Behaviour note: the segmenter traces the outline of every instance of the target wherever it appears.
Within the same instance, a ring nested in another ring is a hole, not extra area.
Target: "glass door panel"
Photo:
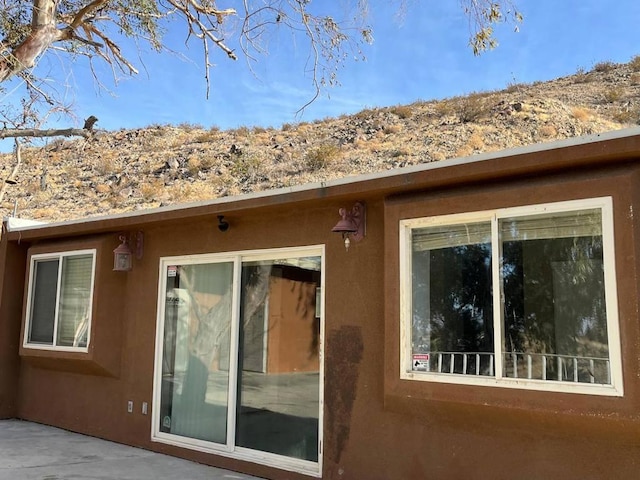
[[[321,284],[320,257],[312,257],[242,263],[238,381],[236,420],[236,445],[252,449],[310,461],[318,462],[319,408],[319,352],[320,318],[316,304],[317,292]]]
[[[172,265],[167,267],[166,274],[164,333],[160,411],[160,432],[223,444],[227,444],[227,416],[228,408],[230,336],[232,318],[233,262],[190,265]]]

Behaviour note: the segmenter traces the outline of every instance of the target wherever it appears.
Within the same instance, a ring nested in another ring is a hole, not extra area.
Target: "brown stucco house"
[[[640,128],[626,130],[311,185],[128,214],[43,225],[5,221],[0,250],[0,417],[33,421],[271,479],[585,479],[638,478],[640,465],[640,219]]]

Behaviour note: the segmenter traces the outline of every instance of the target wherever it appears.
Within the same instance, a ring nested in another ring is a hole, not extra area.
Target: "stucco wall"
[[[16,417],[18,397],[19,355],[18,357],[20,321],[16,321],[20,318],[22,307],[22,288],[24,280],[24,268],[26,261],[26,246],[7,242],[5,234],[0,245],[0,319],[6,320],[0,322],[0,418],[11,418]],[[13,321],[5,321],[11,318]]]
[[[23,357],[20,372],[20,417],[270,478],[295,479],[300,475],[226,458],[150,442],[151,415],[141,414],[141,402],[152,402],[159,259],[168,256],[325,244],[325,267],[324,414],[323,479],[404,479],[431,478],[538,479],[635,478],[640,450],[640,379],[640,336],[638,312],[638,223],[633,213],[640,208],[638,167],[632,162],[605,168],[532,175],[504,181],[426,190],[419,189],[389,196],[357,193],[338,199],[318,200],[232,212],[225,217],[231,224],[229,232],[218,232],[214,216],[143,225],[145,239],[144,257],[127,273],[110,271],[111,250],[117,246],[117,230],[92,237],[101,252],[92,343],[98,371],[79,368],[77,359],[58,362]],[[612,195],[615,212],[615,247],[625,394],[623,398],[403,381],[399,379],[398,219],[585,198]],[[356,200],[365,200],[367,207],[367,237],[346,251],[339,235],[331,233],[339,207],[349,206]],[[128,400],[134,401],[134,413],[126,413]],[[127,228],[136,229],[135,220]],[[45,242],[37,248],[50,248]]]

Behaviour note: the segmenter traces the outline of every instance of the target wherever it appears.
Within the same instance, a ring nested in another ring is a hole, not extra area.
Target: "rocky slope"
[[[308,123],[286,124],[277,129],[247,128],[223,131],[190,125],[172,126],[156,125],[141,129],[109,132],[100,130],[89,140],[52,140],[46,147],[25,149],[15,184],[6,184],[0,215],[7,216],[15,210],[19,217],[53,221],[130,211],[325,180],[514,147],[624,128],[640,122],[640,59],[639,55],[626,64],[598,63],[590,70],[547,82],[511,85],[502,91],[476,93],[462,97],[365,110],[354,115]],[[0,178],[8,179],[15,165],[14,155],[0,155]]]

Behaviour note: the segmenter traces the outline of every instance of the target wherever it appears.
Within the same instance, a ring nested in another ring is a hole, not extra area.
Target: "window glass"
[[[58,270],[59,262],[57,258],[53,260],[43,260],[34,262],[34,273],[30,326],[28,341],[32,343],[52,344],[53,342],[57,290]]]
[[[25,345],[39,348],[86,349],[88,343],[91,314],[95,251],[79,251],[53,254],[33,255],[32,260],[30,295],[26,329],[28,333]]]
[[[473,222],[460,222],[457,216],[405,221],[409,234],[404,237],[410,244],[409,261],[404,268],[410,268],[411,303],[404,310],[409,341],[403,348],[403,371],[425,379],[434,374],[441,379],[447,376],[470,379],[490,377],[501,382],[528,381],[512,385],[529,385],[555,383],[586,385],[616,386],[621,393],[621,370],[618,345],[612,353],[612,345],[619,343],[615,297],[612,255],[612,228],[606,236],[603,200],[583,201],[601,204],[596,208],[576,208],[577,202],[565,202],[572,207],[563,212],[561,205],[499,210],[466,215],[480,220]]]
[[[493,375],[493,330],[491,284],[491,223],[470,224],[414,229],[412,233],[413,254],[412,259],[412,365],[414,370],[483,375]]]
[[[58,318],[57,345],[63,346],[82,347],[87,347],[87,337],[90,314],[91,296],[91,284],[93,257],[90,254],[64,257],[62,264],[60,298],[60,306]]]
[[[502,279],[504,287],[504,375],[508,377],[610,384],[609,354],[605,300],[601,215],[599,211],[589,211],[500,220],[500,229],[502,240]]]

